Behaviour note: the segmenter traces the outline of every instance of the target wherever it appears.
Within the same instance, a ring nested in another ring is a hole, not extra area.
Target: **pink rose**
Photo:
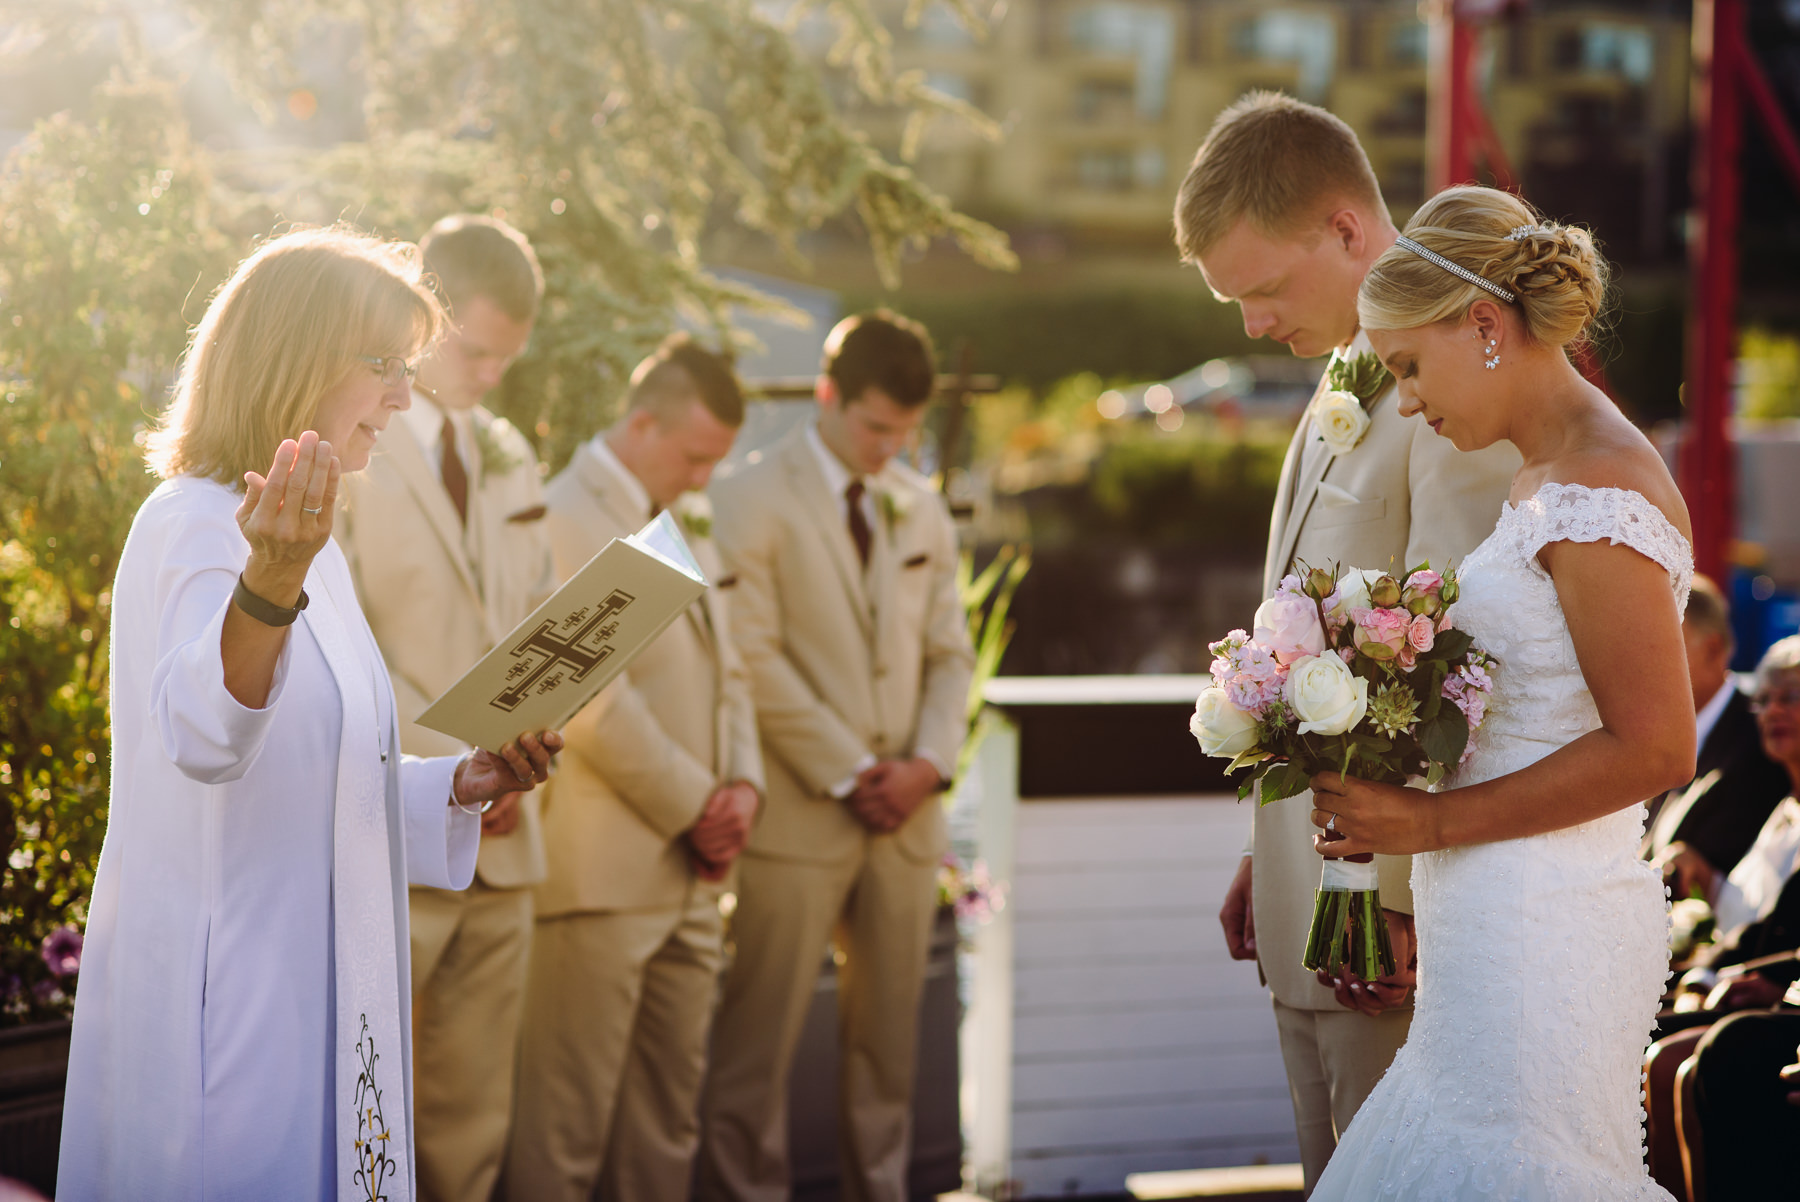
[[[1428,568],[1413,572],[1405,581],[1405,589],[1415,589],[1421,592],[1440,593],[1443,581],[1440,574]]]
[[[1406,644],[1411,617],[1405,611],[1388,608],[1352,610],[1351,618],[1354,625],[1354,643],[1358,651],[1373,660],[1384,661],[1395,659]]]
[[[1256,642],[1269,650],[1284,665],[1306,657],[1320,655],[1327,647],[1316,603],[1301,593],[1279,592],[1259,606],[1254,619],[1254,634]]]
[[[1396,657],[1396,662],[1403,671],[1410,671],[1417,665],[1417,651],[1408,643],[1402,645]]]
[[[1419,615],[1410,622],[1407,632],[1407,642],[1413,650],[1420,653],[1429,652],[1435,643],[1435,624],[1429,616]]]

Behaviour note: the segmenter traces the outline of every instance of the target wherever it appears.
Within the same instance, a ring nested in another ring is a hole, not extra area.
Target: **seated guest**
[[[1794,1197],[1796,1176],[1795,1150],[1800,1147],[1800,1094],[1796,1094],[1792,1066],[1800,1039],[1800,989],[1792,990],[1789,1003],[1776,1010],[1732,1015],[1710,1029],[1682,1069],[1680,1125],[1687,1196],[1694,1202],[1752,1202]]]
[[[525,735],[500,750],[422,760],[400,754],[395,696],[332,531],[341,473],[364,469],[382,429],[410,403],[409,379],[444,319],[409,250],[334,228],[298,231],[267,242],[223,285],[192,335],[172,403],[150,440],[150,467],[164,479],[137,512],[115,578],[111,662],[113,761],[109,826],[95,880],[69,1062],[57,1195],[69,1200],[322,1199],[414,1196],[406,884],[466,888],[473,873],[482,808],[545,779],[557,734]]]
[[[1727,672],[1734,646],[1726,600],[1712,580],[1696,575],[1683,629],[1698,726],[1696,777],[1686,788],[1670,792],[1652,803],[1643,853],[1662,867],[1676,897],[1711,896],[1756,839],[1766,817],[1790,788],[1788,774],[1765,754],[1749,702]]]
[[[547,522],[558,573],[570,577],[613,538],[631,534],[662,509],[672,509],[711,588],[566,727],[569,751],[542,807],[549,874],[538,889],[520,1062],[519,1102],[506,1171],[506,1196],[519,1202],[674,1202],[686,1198],[699,1136],[698,1104],[723,945],[722,897],[730,864],[744,847],[760,803],[763,771],[748,678],[730,637],[727,603],[731,581],[720,569],[702,489],[743,423],[744,399],[732,370],[722,358],[677,335],[634,371],[624,416],[581,448],[546,490]]]

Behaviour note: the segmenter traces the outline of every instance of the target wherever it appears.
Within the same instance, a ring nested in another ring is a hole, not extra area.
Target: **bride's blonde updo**
[[[1407,224],[1403,236],[1512,293],[1529,338],[1544,346],[1561,347],[1584,340],[1596,325],[1604,305],[1610,269],[1587,230],[1545,222],[1529,204],[1511,193],[1482,187],[1452,187],[1427,200]],[[1411,329],[1447,320],[1461,320],[1473,302],[1492,295],[1397,243],[1376,260],[1361,286],[1358,299],[1359,321],[1367,329]]]

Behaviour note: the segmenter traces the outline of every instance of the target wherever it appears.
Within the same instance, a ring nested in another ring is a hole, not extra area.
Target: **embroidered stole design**
[[[371,641],[344,622],[345,606],[356,604],[321,580],[331,605],[311,607],[305,616],[338,683],[343,719],[333,826],[333,931],[335,978],[335,1101],[338,1197],[363,1202],[410,1202],[412,1191],[402,1044],[392,841],[387,792],[389,763],[381,757],[395,755],[391,686]]]

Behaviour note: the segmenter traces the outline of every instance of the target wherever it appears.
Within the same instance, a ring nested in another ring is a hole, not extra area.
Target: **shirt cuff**
[[[865,753],[856,763],[850,775],[828,790],[828,795],[835,800],[846,800],[855,790],[860,776],[879,761],[872,753]]]

